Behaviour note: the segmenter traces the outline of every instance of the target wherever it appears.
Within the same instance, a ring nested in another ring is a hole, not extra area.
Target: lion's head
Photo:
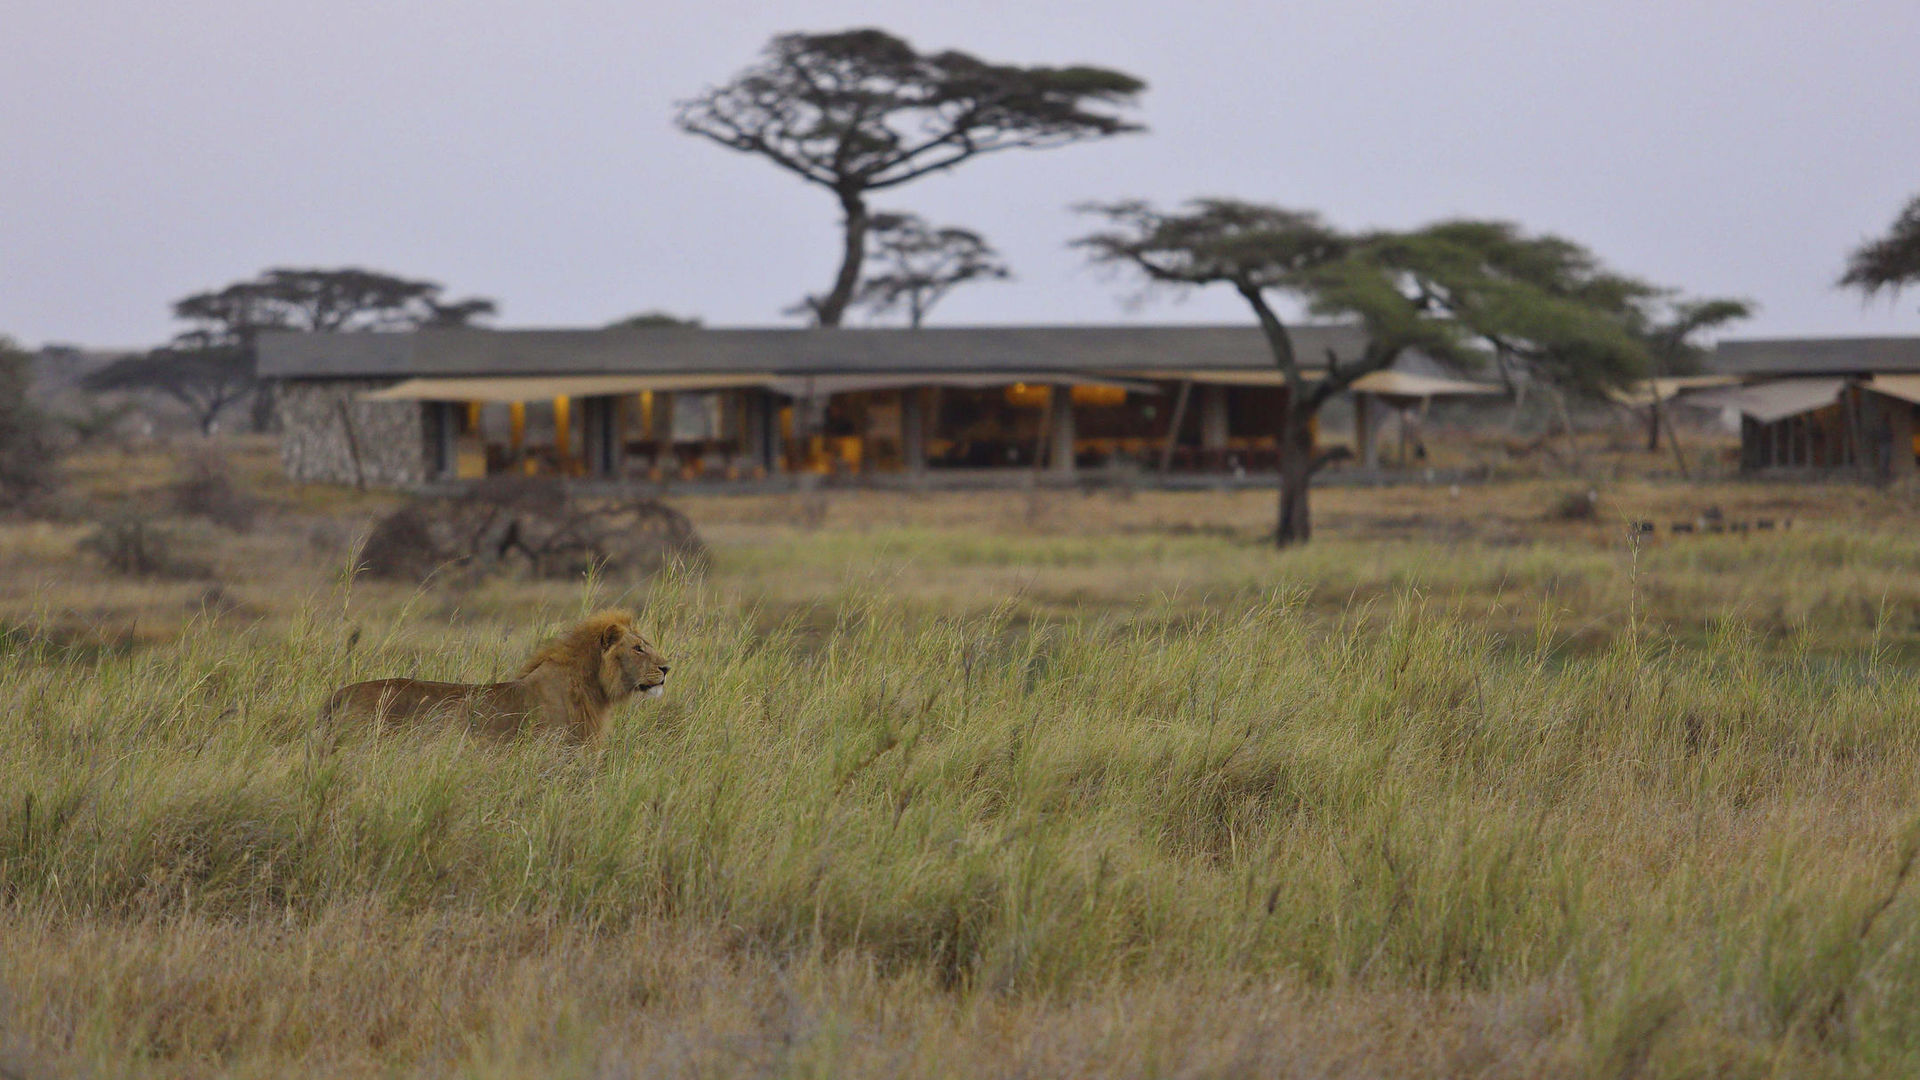
[[[663,692],[669,666],[657,649],[637,630],[632,613],[618,609],[597,613],[545,645],[531,656],[520,674],[522,678],[549,661],[568,670],[576,678],[595,683],[609,700],[617,701],[637,692],[657,696]]]

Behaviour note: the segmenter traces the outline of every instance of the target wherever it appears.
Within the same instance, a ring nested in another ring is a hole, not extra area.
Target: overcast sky
[[[1920,181],[1920,5],[1910,0],[1561,0],[1432,0],[893,4],[848,2],[631,4],[599,0],[291,3],[256,0],[7,0],[0,26],[10,44],[0,71],[0,330],[28,344],[137,345],[170,336],[169,301],[276,266],[358,265],[441,281],[451,294],[496,297],[506,326],[590,326],[650,308],[701,316],[711,325],[791,325],[780,309],[830,283],[837,252],[832,198],[765,163],[675,131],[671,103],[737,72],[775,32],[880,25],[927,49],[957,47],[993,60],[1116,66],[1149,82],[1140,113],[1149,133],[1044,152],[1006,152],[886,193],[879,204],[978,229],[1004,252],[1017,279],[956,292],[931,318],[943,324],[1247,321],[1230,293],[1127,304],[1133,285],[1087,268],[1065,244],[1089,225],[1067,209],[1078,200],[1229,195],[1319,210],[1338,225],[1400,227],[1460,215],[1506,218],[1586,243],[1619,269],[1697,293],[1751,296],[1763,309],[1743,335],[1920,333],[1920,291],[1870,304],[1831,287],[1849,248],[1886,228]]]

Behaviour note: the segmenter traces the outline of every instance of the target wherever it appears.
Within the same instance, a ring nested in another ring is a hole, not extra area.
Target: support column
[[[1354,395],[1354,419],[1357,448],[1362,466],[1367,470],[1377,470],[1379,466],[1376,415],[1376,400],[1373,394],[1357,391]]]
[[[1887,402],[1887,423],[1891,436],[1890,478],[1897,481],[1911,477],[1920,471],[1920,462],[1916,461],[1914,438],[1916,426],[1915,421],[1915,406],[1903,400],[1891,399]]]
[[[741,436],[742,458],[751,470],[766,469],[767,454],[766,450],[767,434],[765,415],[767,411],[766,391],[756,388],[741,390],[742,429]]]
[[[429,480],[452,480],[457,474],[457,418],[454,412],[455,405],[447,402],[432,401],[423,403],[423,416],[426,441],[426,475]]]
[[[1227,449],[1229,436],[1228,387],[1216,384],[1209,384],[1202,387],[1200,423],[1201,448],[1205,452],[1216,455],[1221,454]]]
[[[1051,402],[1051,443],[1049,455],[1049,469],[1056,477],[1071,478],[1075,473],[1074,451],[1075,437],[1075,425],[1070,385],[1060,384],[1052,387]]]
[[[917,476],[925,473],[927,444],[926,416],[923,399],[923,391],[917,387],[908,387],[901,390],[902,451],[906,470],[911,475]]]
[[[1181,380],[1170,419],[1168,431],[1161,452],[1159,462],[1159,471],[1164,474],[1169,470],[1172,458],[1178,445],[1180,433],[1193,386],[1192,380]]]
[[[654,460],[651,464],[655,472],[664,474],[667,470],[677,465],[672,452],[673,442],[673,416],[674,394],[666,391],[655,391],[653,395],[653,412],[648,422],[655,450]]]
[[[598,421],[599,399],[594,397],[581,397],[579,407],[582,436],[582,473],[589,477],[601,476],[600,464],[604,455]]]
[[[1872,424],[1876,444],[1884,440],[1883,449],[1874,454],[1876,468],[1889,481],[1898,482],[1913,476],[1918,471],[1914,449],[1915,405],[1905,400],[1877,393],[1863,398],[1872,403],[1872,411],[1877,413]]]
[[[622,446],[616,426],[616,401],[613,397],[596,396],[583,399],[581,404],[585,463],[588,474],[597,477],[612,477],[618,475]]]

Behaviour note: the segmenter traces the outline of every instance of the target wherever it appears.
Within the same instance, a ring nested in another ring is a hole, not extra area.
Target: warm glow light
[[[1008,405],[1017,408],[1044,408],[1051,398],[1051,386],[1020,383],[1016,383],[1006,388],[1004,398]]]
[[[557,396],[553,401],[555,436],[555,443],[558,456],[563,463],[571,460],[570,399],[565,396]]]
[[[1070,399],[1074,405],[1105,407],[1124,405],[1126,398],[1126,390],[1122,387],[1093,384],[1077,384],[1071,388]]]

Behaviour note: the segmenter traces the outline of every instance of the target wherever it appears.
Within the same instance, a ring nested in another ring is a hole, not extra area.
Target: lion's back
[[[389,725],[432,719],[458,720],[482,727],[516,726],[525,706],[517,683],[478,685],[403,678],[392,678],[354,683],[335,691],[323,706],[319,718],[322,725],[370,724]]]

